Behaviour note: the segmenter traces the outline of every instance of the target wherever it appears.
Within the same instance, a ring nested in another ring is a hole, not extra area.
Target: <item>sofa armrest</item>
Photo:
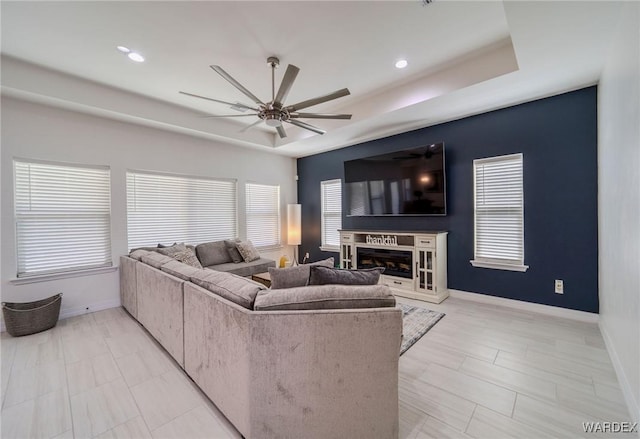
[[[137,319],[137,292],[136,269],[137,261],[127,256],[120,256],[120,294],[121,304],[133,317]]]

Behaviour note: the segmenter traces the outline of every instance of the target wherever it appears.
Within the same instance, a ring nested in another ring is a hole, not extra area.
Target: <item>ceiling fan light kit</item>
[[[276,128],[278,135],[282,138],[287,137],[283,125],[283,121],[318,134],[323,134],[327,131],[299,120],[301,118],[326,119],[351,119],[352,114],[301,113],[300,110],[349,95],[349,90],[344,88],[329,94],[306,100],[286,107],[284,103],[300,70],[297,66],[289,64],[286,70],[277,93],[275,89],[275,70],[279,65],[279,58],[272,56],[266,59],[272,70],[272,99],[265,103],[249,91],[218,65],[210,65],[211,68],[257,105],[253,106],[237,103],[233,103],[181,91],[181,94],[227,105],[240,111],[252,110],[253,114],[210,116],[207,117],[233,117],[256,116],[260,119],[241,131],[245,131],[263,120],[267,126]]]

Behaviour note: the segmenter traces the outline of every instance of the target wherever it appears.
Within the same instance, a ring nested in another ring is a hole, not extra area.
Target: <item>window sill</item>
[[[88,276],[112,272],[118,270],[118,266],[111,266],[109,267],[104,267],[89,269],[65,272],[48,274],[30,276],[12,279],[8,282],[14,285],[19,285],[42,282],[52,281],[62,279]]]
[[[491,262],[476,260],[471,260],[470,262],[474,267],[494,269],[511,271],[524,272],[528,270],[529,266],[527,265],[508,264],[506,263]]]
[[[340,249],[339,246],[321,246],[319,247],[321,251],[330,252],[340,253]]]

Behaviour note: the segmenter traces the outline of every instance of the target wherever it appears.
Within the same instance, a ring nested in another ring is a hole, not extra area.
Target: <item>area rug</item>
[[[399,304],[403,313],[403,336],[400,354],[401,355],[406,351],[434,326],[446,314],[437,312],[424,308],[417,307],[404,304]]]

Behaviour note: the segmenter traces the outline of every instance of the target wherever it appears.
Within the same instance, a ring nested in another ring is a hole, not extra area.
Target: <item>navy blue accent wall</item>
[[[344,177],[343,161],[443,141],[446,149],[447,217],[343,217],[343,229],[397,230],[448,230],[448,288],[590,312],[598,312],[597,179],[597,90],[595,86],[572,92],[368,142],[338,150],[298,159],[298,198],[302,206],[302,243],[299,254],[310,252],[311,260],[340,255],[320,251],[321,233],[320,181]],[[526,273],[472,267],[469,261],[474,258],[473,173],[473,159],[523,152],[524,168],[525,241],[525,262],[530,268]],[[564,295],[554,294],[554,279],[564,279]]]

